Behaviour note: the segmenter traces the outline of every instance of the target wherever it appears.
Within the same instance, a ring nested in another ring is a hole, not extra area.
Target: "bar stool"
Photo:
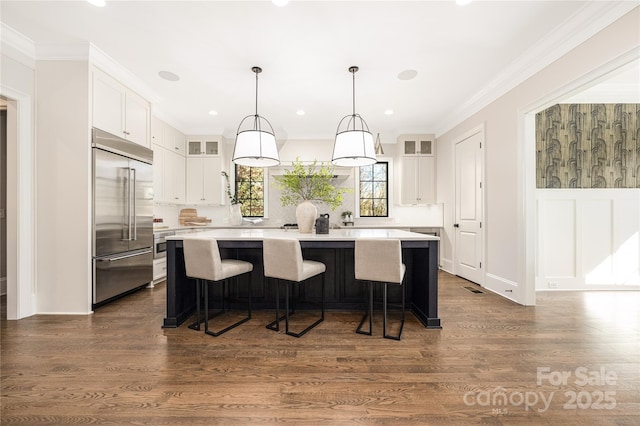
[[[325,277],[326,265],[320,262],[303,259],[300,243],[297,239],[264,239],[263,244],[263,252],[264,274],[265,278],[272,278],[276,280],[276,319],[265,327],[275,331],[279,331],[279,323],[281,319],[279,312],[279,288],[282,280],[286,285],[285,310],[286,334],[299,338],[324,320],[325,300]],[[294,289],[295,283],[299,285],[305,281],[322,273],[321,318],[298,333],[290,332],[289,327],[289,293]]]
[[[212,318],[225,312],[225,292],[228,299],[228,280],[234,277],[237,285],[237,277],[244,274],[249,273],[253,270],[253,264],[245,261],[232,259],[221,259],[217,239],[192,237],[183,239],[183,246],[186,274],[187,276],[196,280],[197,318],[195,323],[189,325],[190,329],[200,330],[200,302],[202,282],[204,281],[204,314],[205,333],[216,337],[251,319],[251,283],[248,287],[247,317],[217,332],[209,331],[209,284],[222,284],[222,310],[216,313]]]
[[[396,239],[356,239],[354,252],[355,264],[355,279],[368,282],[368,310],[366,310],[356,331],[360,334],[372,335],[373,299],[373,282],[379,282],[384,284],[383,303],[383,337],[395,340],[400,340],[405,320],[405,288],[403,284],[406,268],[402,261],[401,241]],[[389,283],[402,286],[402,318],[398,336],[387,335],[387,287]],[[363,324],[368,317],[370,326],[368,332],[362,330]]]

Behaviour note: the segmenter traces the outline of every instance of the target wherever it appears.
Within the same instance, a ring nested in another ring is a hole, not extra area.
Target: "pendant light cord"
[[[257,71],[255,72],[256,76],[256,82],[255,105],[255,115],[258,116],[258,76],[259,72]]]

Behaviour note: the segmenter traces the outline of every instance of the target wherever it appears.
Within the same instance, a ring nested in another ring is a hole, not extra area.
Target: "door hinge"
[[[479,143],[480,147],[481,149],[482,147],[482,142]]]
[[[480,188],[482,188],[482,182],[480,182],[479,185]]]
[[[480,222],[480,228],[482,228],[482,222]]]
[[[481,270],[482,266],[482,262],[480,262],[480,266],[479,266]]]

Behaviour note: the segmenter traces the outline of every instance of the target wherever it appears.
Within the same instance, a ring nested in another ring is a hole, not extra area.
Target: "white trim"
[[[564,21],[516,60],[494,79],[465,103],[455,110],[446,115],[442,125],[435,132],[437,137],[447,132],[491,103],[543,69],[638,6],[637,1],[592,1]]]
[[[451,259],[447,259],[441,258],[441,262],[440,269],[450,274],[455,275],[453,271],[453,260]]]
[[[4,23],[0,22],[0,28],[2,43],[13,48],[14,49],[32,60],[36,60],[36,51],[34,42],[30,39]]]
[[[38,42],[35,47],[36,56],[37,60],[73,61],[88,61],[90,53],[90,44],[85,42],[79,43],[48,43]]]
[[[518,110],[518,161],[525,166],[518,168],[518,209],[517,213],[518,221],[517,227],[518,239],[518,281],[523,283],[525,294],[524,305],[535,305],[535,292],[536,236],[536,226],[535,143],[535,113],[546,108],[579,91],[587,85],[592,84],[603,78],[608,74],[640,58],[640,47],[635,47],[577,79],[532,103]]]
[[[96,46],[89,43],[89,56],[91,65],[95,66],[111,76],[127,87],[141,96],[153,104],[159,103],[160,97],[142,80],[120,64]]]
[[[519,292],[518,289],[519,287],[517,283],[490,273],[485,274],[486,281],[489,285],[483,288],[496,294],[512,301],[519,304],[522,304],[517,296]],[[502,290],[498,292],[496,289]]]
[[[16,102],[9,102],[8,109],[14,108],[17,121],[14,135],[8,134],[7,141],[7,281],[7,319],[11,320],[24,318],[37,313],[36,292],[36,234],[35,214],[36,210],[36,193],[35,142],[33,132],[33,101],[32,96],[17,90],[4,86],[0,86],[0,94]],[[8,122],[7,127],[8,133],[13,125]],[[9,258],[11,252],[15,258]]]

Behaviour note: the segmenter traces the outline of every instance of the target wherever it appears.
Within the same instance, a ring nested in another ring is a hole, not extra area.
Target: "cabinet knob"
[[[178,147],[174,147],[175,150],[179,150],[179,148]]]

